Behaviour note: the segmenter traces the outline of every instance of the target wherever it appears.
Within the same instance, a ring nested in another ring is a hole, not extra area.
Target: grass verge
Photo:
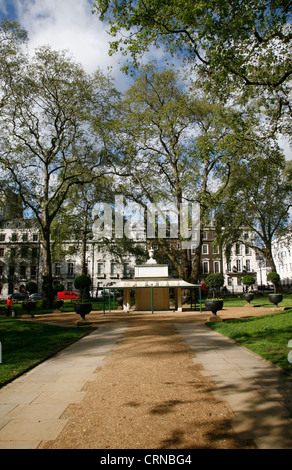
[[[227,320],[222,322],[207,323],[208,326],[244,346],[259,355],[280,367],[287,372],[292,373],[292,365],[288,360],[288,354],[292,349],[288,347],[288,343],[292,338],[292,308],[285,311],[251,318]]]
[[[6,318],[0,318],[0,340],[2,348],[2,363],[0,363],[0,387],[35,366],[61,349],[76,341],[90,332],[93,331],[93,327],[61,327],[53,325],[41,324]]]

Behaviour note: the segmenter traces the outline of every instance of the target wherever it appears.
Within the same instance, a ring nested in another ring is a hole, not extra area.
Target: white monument
[[[180,279],[170,279],[168,273],[168,265],[158,264],[154,258],[154,251],[151,247],[149,251],[149,258],[145,264],[135,266],[135,275],[133,280],[123,280],[109,287],[109,289],[123,289],[123,310],[127,313],[130,309],[130,293],[131,289],[135,289],[135,311],[142,311],[170,311],[170,306],[169,288],[175,289],[175,308],[177,312],[182,312],[181,297],[181,288],[199,288],[199,294],[201,291],[201,285],[194,285]]]

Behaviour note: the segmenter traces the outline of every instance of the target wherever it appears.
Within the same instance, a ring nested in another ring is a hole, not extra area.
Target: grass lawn
[[[242,307],[248,303],[243,299],[242,294],[238,296],[234,295],[228,295],[224,297],[224,305],[227,307]],[[250,303],[255,306],[264,307],[273,307],[273,305],[268,299],[268,295],[266,292],[263,296],[255,295],[254,298]],[[292,293],[283,293],[283,299],[281,303],[279,303],[279,307],[292,307]],[[203,303],[204,301],[206,299],[203,299]],[[272,291],[269,293],[272,294]]]
[[[14,300],[12,308],[16,313],[19,318],[22,315],[27,315],[27,313],[22,306],[22,302],[15,302]],[[36,308],[31,312],[35,315],[41,314],[52,313],[53,309],[41,309],[41,301],[36,301]],[[74,302],[68,301],[65,300],[63,305],[60,310],[63,312],[74,312]],[[92,311],[103,311],[103,300],[100,301],[92,301]],[[119,306],[116,300],[113,306],[113,301],[111,301],[111,309],[115,309],[119,307]],[[106,303],[105,306],[108,310],[108,299],[106,299]],[[2,302],[2,306],[7,305]]]
[[[91,327],[61,327],[53,325],[48,325],[29,322],[4,317],[0,319],[0,340],[2,348],[2,363],[0,363],[0,386],[36,365],[62,348],[79,339],[93,330]]]
[[[228,320],[219,323],[208,323],[209,327],[230,338],[278,366],[288,372],[292,373],[292,365],[288,360],[288,353],[292,350],[288,347],[288,343],[292,338],[292,309],[275,313],[251,318]]]

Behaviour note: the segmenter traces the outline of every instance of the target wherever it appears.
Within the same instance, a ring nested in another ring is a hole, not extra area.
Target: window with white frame
[[[220,271],[220,263],[219,261],[215,261],[214,264],[214,273],[219,273]]]
[[[208,244],[203,244],[202,247],[202,253],[204,254],[208,254]]]
[[[59,262],[56,262],[55,265],[55,275],[58,276],[61,274],[61,266]]]
[[[251,255],[251,250],[249,246],[245,246],[245,254],[247,255]]]
[[[104,273],[104,263],[102,262],[98,262],[97,267],[97,271],[98,275],[103,275]]]
[[[227,264],[227,270],[228,272],[232,272],[232,265],[230,260]]]
[[[217,245],[213,245],[213,254],[219,254],[219,246]]]
[[[74,264],[72,262],[68,262],[67,265],[67,275],[73,275],[74,273]]]
[[[208,261],[204,261],[203,264],[203,273],[205,274],[209,273],[209,263]]]
[[[246,264],[245,262],[246,267],[246,271],[250,272],[251,269],[250,260],[246,260]]]
[[[242,249],[241,244],[237,243],[235,247],[235,251],[236,255],[241,255],[242,251]]]
[[[236,260],[236,268],[238,272],[241,272],[241,260]]]
[[[116,263],[112,262],[111,265],[111,275],[114,276],[117,274],[117,268]]]
[[[130,274],[130,264],[129,262],[125,262],[123,268],[123,272],[124,276],[129,276]]]

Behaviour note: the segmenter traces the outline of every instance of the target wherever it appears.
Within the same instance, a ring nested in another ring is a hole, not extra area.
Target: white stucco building
[[[292,231],[289,231],[286,235],[281,237],[274,240],[272,250],[273,248],[273,255],[274,259],[277,269],[277,271],[280,276],[281,280],[281,284],[285,287],[292,287]]]

